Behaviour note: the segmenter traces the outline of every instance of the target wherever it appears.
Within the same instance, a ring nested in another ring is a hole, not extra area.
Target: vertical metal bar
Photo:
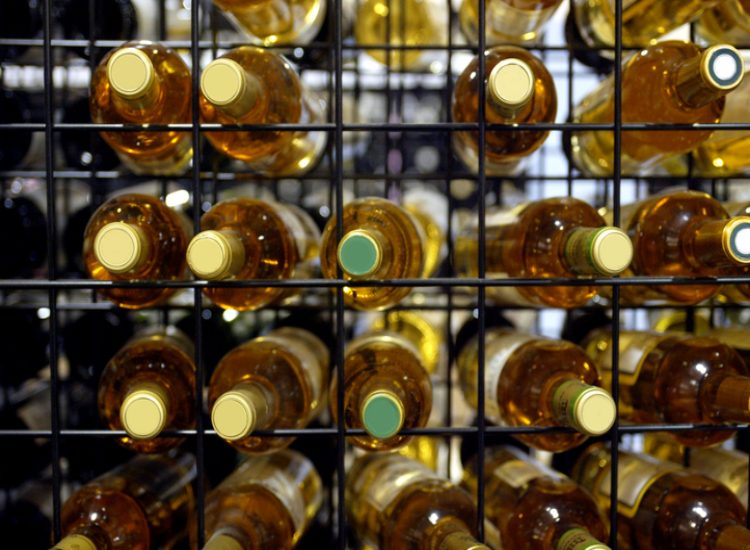
[[[198,544],[201,548],[204,544],[205,532],[204,440],[203,407],[203,393],[204,371],[203,359],[202,290],[195,288],[194,293],[193,313],[195,326],[195,331],[196,397],[195,410],[197,435],[196,440],[196,461],[197,471],[196,488]],[[199,108],[200,58],[199,40],[200,36],[200,1],[193,0],[191,4],[191,46],[192,68],[192,120],[193,162],[192,171],[193,219],[194,229],[196,233],[200,230],[200,223],[202,199],[202,190],[200,173],[201,143]]]
[[[44,0],[43,37],[45,145],[45,163],[48,222],[47,226],[48,252],[48,279],[54,281],[57,277],[57,228],[56,195],[54,174],[54,98],[52,34],[52,0]],[[53,529],[55,540],[61,539],[61,509],[60,490],[61,482],[60,453],[61,435],[59,393],[60,393],[58,333],[57,289],[51,287],[48,292],[50,314],[49,353],[51,377],[50,382],[51,416],[52,485]]]

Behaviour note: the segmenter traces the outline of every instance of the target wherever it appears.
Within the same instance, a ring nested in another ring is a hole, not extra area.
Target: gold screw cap
[[[256,410],[249,392],[242,390],[232,390],[221,395],[215,402],[211,412],[212,425],[219,436],[226,440],[233,441],[241,439],[250,434],[255,428],[257,417]]]
[[[577,428],[583,433],[590,435],[600,435],[607,432],[611,428],[614,423],[616,415],[616,407],[614,401],[609,393],[600,388],[592,386],[584,390],[578,395],[573,404],[573,417]]]
[[[621,273],[630,265],[633,257],[633,245],[628,235],[618,228],[612,227],[607,227],[598,232],[594,238],[591,247],[591,257],[593,265],[603,274],[614,275]]]
[[[146,258],[147,241],[142,231],[138,226],[121,222],[114,222],[106,225],[99,230],[94,241],[94,253],[97,259],[107,271],[118,274],[125,273],[134,269]]]
[[[535,76],[530,66],[522,60],[514,58],[501,60],[492,70],[488,80],[488,90],[491,98],[496,104],[511,108],[517,108],[523,106],[531,99],[534,89]]]
[[[242,250],[242,247],[233,247],[229,237],[218,231],[209,230],[201,232],[192,239],[188,246],[186,253],[187,262],[192,272],[200,278],[208,280],[219,280],[231,276],[238,261],[237,252]],[[244,261],[244,258],[239,258],[239,261]]]
[[[734,261],[740,264],[750,264],[750,216],[738,216],[731,219],[725,226],[722,235],[722,244],[725,251]]]
[[[168,404],[166,394],[152,385],[148,387],[142,387],[129,392],[121,407],[120,416],[123,426],[130,436],[136,439],[151,439],[157,436],[164,428],[166,424]]]
[[[252,91],[248,86],[246,72],[239,63],[230,59],[222,58],[213,61],[203,71],[200,84],[203,95],[209,102],[217,106],[225,106],[233,104],[244,98],[248,91]]]
[[[718,89],[727,90],[733,89],[741,83],[744,75],[744,61],[737,49],[730,45],[724,44],[712,46],[706,49],[702,54],[700,67],[703,78],[707,82]]]
[[[243,550],[243,545],[234,538],[228,535],[216,534],[207,541],[202,550]]]
[[[155,80],[155,71],[151,59],[140,49],[132,47],[119,49],[112,54],[107,64],[106,72],[108,80],[112,89],[122,96],[129,99],[136,99],[145,95]]]
[[[379,439],[386,439],[392,437],[402,428],[405,416],[404,407],[399,398],[393,393],[389,391],[376,391],[368,396],[362,406],[361,416],[364,428],[372,437]]]
[[[65,537],[53,546],[52,550],[97,550],[95,544],[86,536],[74,534]]]

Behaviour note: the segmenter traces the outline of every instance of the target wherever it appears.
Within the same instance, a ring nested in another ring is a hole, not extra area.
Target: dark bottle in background
[[[0,312],[0,349],[4,350],[0,358],[0,386],[6,387],[15,387],[36,376],[41,369],[48,365],[47,346],[48,336],[35,309],[18,309],[2,308]]]
[[[1,130],[0,135],[0,170],[12,170],[20,166],[28,156],[32,145],[32,132],[27,130]],[[22,92],[5,90],[0,88],[0,124],[14,124],[31,122],[31,109],[28,95]],[[3,7],[6,1],[3,0]]]
[[[97,40],[101,39],[123,41],[129,41],[141,35],[142,31],[138,26],[138,16],[135,5],[129,0],[96,0],[92,2],[88,0],[66,0],[59,3],[59,10],[57,18],[62,30],[64,38],[70,40]],[[71,51],[87,59],[93,57],[96,62],[107,52],[108,48],[93,47],[93,53],[91,46],[81,47],[70,47]],[[90,28],[90,9],[92,5],[95,10],[94,14],[96,32],[92,35]]]
[[[22,196],[6,197],[0,200],[0,235],[4,236],[2,249],[0,251],[0,279],[25,278],[33,277],[35,271],[43,266],[47,258],[47,232],[45,215],[39,207],[29,198]]]
[[[33,39],[42,31],[41,0],[1,0],[0,5],[0,37],[7,39]],[[0,60],[14,60],[26,51],[28,46],[0,46]]]
[[[112,170],[120,164],[117,155],[104,141],[95,130],[67,130],[60,133],[60,144],[64,157],[66,167],[75,170],[97,170],[101,171]],[[91,123],[91,120],[88,97],[82,97],[64,106],[61,121],[66,124]]]

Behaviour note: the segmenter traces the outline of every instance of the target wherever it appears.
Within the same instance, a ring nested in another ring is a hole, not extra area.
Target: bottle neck
[[[720,382],[714,398],[713,406],[720,416],[721,420],[730,421],[747,422],[750,418],[750,377],[738,376],[728,376]]]
[[[202,95],[205,100],[227,116],[245,122],[251,122],[255,119],[250,115],[257,107],[263,94],[263,90],[261,82],[238,62],[228,58],[219,58],[208,65],[203,71],[200,84]]]
[[[555,546],[555,550],[609,550],[609,546],[599,541],[591,535],[587,529],[580,527],[575,527],[565,530],[557,541]]]
[[[562,252],[564,262],[571,272],[578,275],[617,275],[626,269],[632,259],[633,251],[632,243],[627,235],[620,228],[606,226],[597,228],[579,227],[569,232],[564,241]]]
[[[584,383],[577,379],[569,379],[558,383],[550,393],[550,408],[560,424],[569,426],[584,434],[595,436],[600,435],[608,431],[614,423],[616,415],[616,407],[613,399],[606,391],[601,388]]]
[[[722,528],[715,540],[713,550],[744,550],[750,547],[750,530],[735,524],[731,524]]]
[[[491,550],[487,546],[476,540],[467,527],[463,522],[457,519],[448,517],[440,521],[431,530],[428,534],[428,538],[431,539],[431,544],[427,545],[430,548],[434,548],[437,550]]]
[[[683,103],[690,108],[698,109],[723,97],[738,85],[742,78],[742,60],[733,48],[724,46],[714,46],[682,62],[675,73],[674,82],[674,87],[679,98]],[[733,59],[736,54],[738,59]]]
[[[241,440],[256,430],[269,427],[273,422],[275,406],[272,394],[266,390],[258,383],[250,381],[237,384],[230,390],[221,395],[214,404],[211,411],[211,418],[213,426],[219,436],[229,441]]]
[[[208,280],[222,280],[238,275],[245,263],[246,255],[243,241],[239,233],[231,230],[208,230],[200,233],[193,238],[187,247],[186,258],[191,271],[198,277]]]
[[[747,265],[750,261],[750,217],[739,216],[731,219],[705,219],[697,225],[687,225],[686,229],[689,233],[683,237],[682,242],[684,243],[687,260],[693,263],[695,268],[708,267],[718,268]]]
[[[235,538],[224,534],[214,534],[206,543],[203,548],[203,550],[242,550],[243,548],[242,544]]]
[[[75,528],[66,536],[53,546],[51,550],[103,550],[110,547],[110,540],[101,529],[93,525],[80,525]]]

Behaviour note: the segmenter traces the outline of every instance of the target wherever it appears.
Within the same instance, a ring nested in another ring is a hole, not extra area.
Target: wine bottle
[[[257,279],[264,280],[286,279],[308,275],[312,272],[311,261],[317,257],[320,234],[315,224],[305,212],[296,206],[245,198],[222,200],[201,217],[201,231],[189,243],[186,255],[188,265],[196,277],[209,280],[224,280],[228,279],[247,280]],[[220,288],[209,287],[204,289],[204,294],[220,307],[238,310],[254,310],[297,294],[301,289],[277,287]]]
[[[750,330],[742,326],[734,326],[713,328],[707,331],[705,335],[715,338],[724,344],[734,349],[742,358],[745,363],[750,365]]]
[[[63,0],[58,6],[58,13],[56,18],[62,29],[64,38],[70,40],[84,40],[91,41],[104,39],[123,42],[132,40],[138,37],[145,39],[156,39],[155,32],[147,32],[144,28],[145,19],[139,16],[138,1],[128,0],[100,0],[91,5],[88,0]],[[73,52],[85,58],[93,57],[98,63],[104,53],[102,48],[87,46],[83,48],[68,48]],[[153,13],[151,19],[154,31],[156,26],[156,13]],[[95,23],[93,33],[90,25],[92,16]],[[93,15],[89,11],[90,7],[94,10]]]
[[[391,3],[386,6],[379,0],[365,0],[358,4],[355,21],[354,34],[358,46],[373,47],[364,51],[380,64],[390,66],[392,70],[403,71],[410,70],[415,71],[427,68],[437,58],[432,51],[413,48],[417,46],[443,46],[447,44],[448,16],[445,3],[438,0],[402,0]],[[410,49],[399,49],[405,45]]]
[[[217,124],[319,124],[324,122],[325,102],[303,84],[289,62],[280,54],[254,47],[244,46],[230,51],[212,62],[203,70],[200,83],[201,92],[200,105],[202,122]],[[303,131],[253,130],[244,131],[207,132],[206,137],[217,150],[233,158],[246,162],[251,169],[265,176],[276,177],[299,175],[314,169],[325,151],[326,133],[321,131]]]
[[[385,199],[373,197],[355,200],[345,205],[343,211],[344,235],[339,243],[336,238],[336,215],[330,218],[323,232],[320,256],[321,270],[326,278],[336,279],[339,265],[346,280],[416,278],[424,275],[425,240],[424,231],[417,220],[406,210]],[[377,309],[398,303],[410,293],[411,287],[344,287],[344,296],[347,304],[358,309]]]
[[[328,382],[329,354],[322,342],[310,332],[293,328],[282,328],[246,343],[229,352],[218,364],[211,378],[208,390],[208,404],[214,429],[219,435],[237,449],[247,453],[262,453],[285,447],[294,440],[290,437],[260,437],[251,435],[255,430],[274,429],[297,429],[305,427],[323,409],[325,398],[325,386]]]
[[[2,131],[0,135],[0,170],[11,170],[33,164],[33,159],[36,155],[35,133],[30,131]],[[0,88],[0,123],[9,124],[28,123],[33,122],[28,95],[19,91],[10,91]]]
[[[602,541],[607,539],[607,527],[597,504],[588,492],[564,475],[548,468],[512,446],[490,447],[486,452],[483,464],[485,476],[485,527],[488,541],[496,548],[511,548],[518,550],[574,549],[579,550],[610,550]],[[474,495],[477,491],[477,461],[475,457],[464,470],[462,484]]]
[[[98,133],[88,130],[70,130],[61,132],[60,144],[67,166],[73,169],[82,170],[106,171],[115,169],[119,164],[119,158]],[[69,124],[92,123],[88,97],[83,97],[63,107],[62,123]]]
[[[696,28],[696,33],[710,43],[720,43],[725,42],[734,44],[738,46],[748,46],[750,34],[750,2],[746,0],[727,0],[705,10],[697,21]]]
[[[115,132],[101,131],[101,136],[115,151],[124,165],[137,174],[180,175],[185,171],[192,157],[192,140],[190,131],[156,131],[147,129],[149,125],[191,123],[191,76],[188,67],[176,52],[157,43],[145,41],[133,41],[113,50],[103,58],[91,77],[90,96],[91,119],[95,123],[124,124],[143,124],[142,130]]]
[[[589,436],[600,435],[608,431],[614,422],[616,413],[614,401],[608,392],[599,387],[600,381],[596,366],[581,348],[571,343],[523,334],[500,328],[492,328],[485,332],[485,416],[496,425],[541,427],[564,426],[575,428],[575,433],[518,434],[517,439],[530,446],[554,452],[564,451],[579,445]],[[476,336],[459,352],[457,363],[460,385],[465,398],[471,407],[477,409],[478,359],[478,342]]]
[[[744,65],[741,55],[730,45],[719,45],[703,50],[691,43],[678,41],[665,41],[639,51],[623,63],[622,76],[622,123],[689,124],[718,123],[722,116],[725,96],[739,85],[744,75]],[[623,174],[647,174],[672,157],[689,152],[711,136],[712,130],[689,131],[677,130],[626,130],[622,132],[621,151],[621,169]],[[585,175],[611,177],[614,167],[614,133],[610,130],[581,130],[572,132],[571,139],[573,162]],[[573,112],[573,122],[585,124],[614,123],[614,76],[612,75],[581,101]]]
[[[620,418],[638,423],[688,423],[719,424],[725,422],[747,422],[750,416],[750,370],[734,350],[713,338],[671,333],[665,334],[637,331],[621,331],[619,338],[619,358]],[[612,388],[612,343],[610,330],[599,330],[592,333],[585,344],[585,349],[600,368],[604,388]],[[689,446],[709,446],[733,436],[730,430],[691,430],[672,433],[677,440]]]
[[[561,0],[488,0],[485,5],[485,42],[487,46],[492,46],[509,43],[520,44],[534,44],[540,41],[542,28],[555,12],[561,3]],[[462,32],[471,43],[479,43],[479,7],[478,0],[462,0],[458,14]]]
[[[575,198],[564,197],[546,199],[526,204],[509,211],[496,208],[488,208],[485,214],[485,250],[486,276],[493,278],[522,277],[547,278],[566,278],[616,275],[625,270],[631,261],[633,250],[630,238],[619,228],[609,226],[593,207]],[[487,294],[498,303],[530,304],[569,308],[585,305],[597,292],[597,286],[548,286],[488,287]],[[478,277],[478,223],[476,218],[458,232],[454,253],[454,265],[457,273],[466,277]]]
[[[344,422],[347,429],[365,429],[367,435],[350,437],[349,441],[356,446],[369,450],[387,450],[400,447],[410,441],[411,436],[399,434],[400,429],[420,428],[426,425],[431,412],[432,402],[432,387],[429,376],[420,359],[419,351],[405,338],[397,334],[383,331],[366,333],[350,342],[344,358]],[[334,374],[330,387],[329,402],[334,421],[338,416],[337,399],[338,381]]]
[[[171,548],[187,534],[194,511],[194,498],[191,483],[196,474],[194,457],[190,453],[150,456],[140,455],[83,486],[64,503],[61,516],[63,538],[53,546],[53,550],[100,550],[112,548],[127,548],[131,550],[148,550],[152,548]]]
[[[446,235],[448,231],[448,200],[444,194],[433,188],[422,186],[420,181],[420,186],[407,188],[401,195],[402,207],[409,212],[422,229],[425,237],[424,243],[424,259],[422,277],[429,277],[435,275],[447,255]]]
[[[322,482],[313,464],[303,454],[285,448],[271,455],[252,457],[247,459],[215,489],[208,496],[206,502],[206,544],[202,550],[241,550],[245,548],[293,548],[307,529],[320,508],[322,501]]]
[[[98,405],[102,420],[110,429],[126,431],[128,435],[119,439],[121,444],[135,451],[152,453],[163,452],[180,444],[184,440],[179,437],[158,437],[163,430],[192,429],[195,419],[195,370],[193,346],[186,336],[173,327],[146,330],[122,348],[106,365],[99,384]]]
[[[719,4],[722,0],[623,0],[622,5],[622,43],[624,48],[638,49],[648,47],[656,43],[659,37],[699,17],[702,11]],[[571,8],[575,15],[575,21],[581,36],[587,45],[592,48],[602,48],[601,54],[614,59],[615,33],[615,0],[573,0]]]
[[[750,546],[750,532],[745,527],[745,512],[740,502],[725,486],[704,476],[651,457],[618,451],[617,481],[618,547],[627,550],[637,548],[645,550],[675,550],[687,548],[702,548],[708,550],[741,550]],[[611,496],[611,451],[601,443],[588,448],[574,466],[572,478],[591,492],[603,510],[609,510]]]
[[[653,196],[634,204],[624,207],[622,211],[622,226],[633,241],[634,253],[630,268],[632,274],[646,276],[711,277],[741,273],[742,267],[750,264],[750,216],[730,217],[720,203],[705,193],[694,191],[678,191]],[[659,284],[658,285],[623,287],[620,292],[624,302],[637,303],[656,298],[665,298],[679,303],[696,304],[711,297],[719,291],[720,285],[681,285]]]
[[[0,278],[6,279],[19,278],[32,278],[46,264],[48,248],[46,216],[32,199],[19,194],[19,196],[5,196],[0,204],[0,234],[13,237],[5,239],[0,254]]]
[[[317,35],[325,20],[327,3],[323,0],[213,0],[216,5],[227,13],[238,28],[244,31],[253,43],[265,46],[274,46],[292,44],[297,47],[307,44]]]
[[[397,454],[369,454],[357,458],[346,476],[346,493],[345,504],[358,538],[371,547],[400,549],[433,548],[440,550],[489,550],[474,538],[477,512],[473,499],[467,492],[442,478],[419,463]]]
[[[484,110],[487,124],[521,124],[554,122],[557,109],[557,97],[553,79],[541,60],[524,49],[514,46],[499,46],[486,52],[483,84],[486,90]],[[485,173],[495,176],[515,174],[520,166],[520,161],[541,147],[550,132],[545,130],[490,130],[485,133]],[[479,117],[478,96],[479,60],[476,56],[467,66],[456,81],[452,103],[453,122],[477,123]],[[479,162],[479,132],[462,130],[452,133],[452,143],[454,152],[472,172],[477,173]]]
[[[42,30],[42,6],[40,0],[4,0],[0,9],[0,36],[6,39],[34,39]],[[0,46],[0,60],[13,60],[19,57],[27,50],[29,46],[19,45]],[[18,136],[14,131],[11,135]]]
[[[157,198],[139,194],[127,194],[111,198],[97,209],[87,225],[84,236],[84,259],[89,276],[94,279],[119,281],[138,280],[178,280],[186,278],[185,251],[193,231],[186,217],[169,208]],[[150,307],[164,302],[176,292],[176,288],[161,287],[157,288],[113,288],[100,291],[104,296],[121,307],[135,309]]]
[[[437,373],[439,365],[443,364],[445,332],[444,326],[445,322],[441,315],[435,316],[428,315],[427,312],[412,310],[398,310],[378,313],[369,329],[373,332],[384,331],[395,332],[408,341],[418,351],[421,364],[428,374],[432,375]]]

